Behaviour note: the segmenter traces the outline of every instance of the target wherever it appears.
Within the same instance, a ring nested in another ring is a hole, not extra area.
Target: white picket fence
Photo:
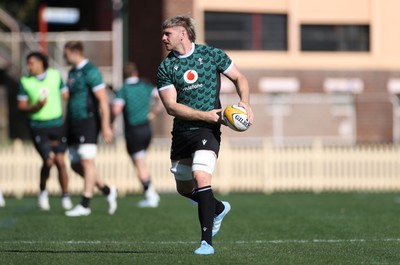
[[[229,138],[222,142],[220,155],[213,182],[213,189],[221,193],[240,192],[261,192],[270,193],[280,191],[311,191],[315,192],[332,191],[400,191],[400,147],[393,145],[330,147],[323,146],[316,140],[312,146],[292,147],[273,147],[270,141],[262,139]],[[0,189],[7,195],[13,195],[19,197],[26,195],[36,194],[38,190],[39,174],[41,163],[40,159],[31,145],[18,142],[0,149]],[[109,183],[117,186],[120,194],[141,192],[140,185],[133,167],[125,150],[125,143],[121,141],[115,144],[107,146],[101,144],[96,162],[99,174]],[[154,185],[162,193],[175,192],[175,183],[172,175],[169,171],[170,164],[169,157],[169,151],[170,143],[169,139],[155,139],[148,153],[148,160]],[[70,180],[69,185],[71,193],[80,194],[83,187],[83,180],[69,169]],[[57,170],[53,167],[48,186],[49,192],[53,194],[59,194],[60,190],[57,176]]]

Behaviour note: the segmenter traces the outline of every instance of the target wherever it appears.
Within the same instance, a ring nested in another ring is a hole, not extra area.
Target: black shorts
[[[133,126],[129,126],[125,127],[125,134],[126,144],[127,150],[130,155],[134,154],[142,150],[147,150],[150,144],[152,136],[152,132],[151,127],[149,123]]]
[[[221,133],[219,130],[215,130],[203,128],[191,131],[172,131],[172,140],[170,158],[172,160],[179,160],[187,158],[192,158],[192,154],[196,151],[201,150],[209,150],[214,151],[217,157],[220,149]]]
[[[50,152],[59,153],[64,153],[67,148],[67,139],[65,133],[64,126],[58,126],[56,127],[49,127],[41,128],[31,127],[30,130],[31,137],[34,144],[35,148],[38,152],[43,160],[48,160]]]
[[[68,121],[68,125],[67,131],[68,145],[84,144],[88,143],[89,144],[96,144],[97,142],[100,129],[100,123],[97,118],[92,117],[92,118],[74,121],[70,120]]]

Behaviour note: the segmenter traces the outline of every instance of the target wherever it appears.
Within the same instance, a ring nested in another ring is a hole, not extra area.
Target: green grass
[[[215,256],[197,256],[191,253],[198,247],[200,232],[197,217],[197,207],[178,195],[163,195],[159,209],[138,209],[135,205],[140,196],[120,198],[118,210],[114,216],[107,216],[105,199],[101,197],[95,197],[92,202],[92,216],[80,218],[65,218],[58,198],[51,198],[52,211],[42,212],[36,208],[36,198],[31,197],[20,200],[7,197],[7,208],[0,208],[0,264],[186,264],[309,264],[400,264],[400,195],[392,194],[335,194],[285,193],[271,195],[253,194],[235,194],[220,198],[231,202],[232,210],[224,221],[220,233],[214,238]],[[79,201],[79,197],[74,197],[75,202]]]

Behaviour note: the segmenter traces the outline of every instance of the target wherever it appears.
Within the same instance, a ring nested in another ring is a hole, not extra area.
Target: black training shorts
[[[149,123],[133,126],[128,125],[125,129],[125,134],[126,144],[127,150],[130,155],[134,154],[142,150],[147,150],[150,144],[152,136],[152,132],[151,127]]]
[[[68,140],[68,145],[85,144],[96,144],[97,142],[100,129],[100,123],[98,119],[94,117],[90,117],[90,118],[79,120],[74,121],[70,120],[68,122],[67,136]]]
[[[65,136],[64,126],[57,126],[55,127],[47,127],[41,128],[35,127],[31,127],[30,130],[31,137],[34,144],[35,148],[38,152],[43,160],[48,160],[50,152],[59,153],[64,153],[67,148],[67,140]]]
[[[221,133],[219,130],[215,130],[204,128],[200,128],[200,129],[188,131],[172,131],[172,143],[171,148],[170,159],[174,161],[183,159],[188,158],[192,158],[192,154],[196,151],[201,150],[209,150],[214,151],[217,157],[220,149]]]

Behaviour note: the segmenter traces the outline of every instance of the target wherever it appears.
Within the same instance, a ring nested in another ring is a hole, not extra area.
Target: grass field
[[[281,193],[272,195],[254,194],[235,194],[220,198],[231,202],[232,210],[224,221],[220,232],[214,239],[215,255],[207,256],[198,256],[191,253],[198,247],[200,234],[197,218],[197,207],[178,195],[163,195],[159,209],[138,209],[135,205],[140,196],[120,198],[118,212],[113,216],[106,215],[106,204],[104,198],[96,196],[92,202],[92,216],[77,218],[65,218],[58,198],[51,198],[52,211],[42,212],[36,208],[36,198],[31,197],[20,200],[7,198],[7,208],[0,208],[0,264],[169,264],[308,264],[400,264],[400,194],[339,194]],[[74,201],[80,201],[75,196]]]

